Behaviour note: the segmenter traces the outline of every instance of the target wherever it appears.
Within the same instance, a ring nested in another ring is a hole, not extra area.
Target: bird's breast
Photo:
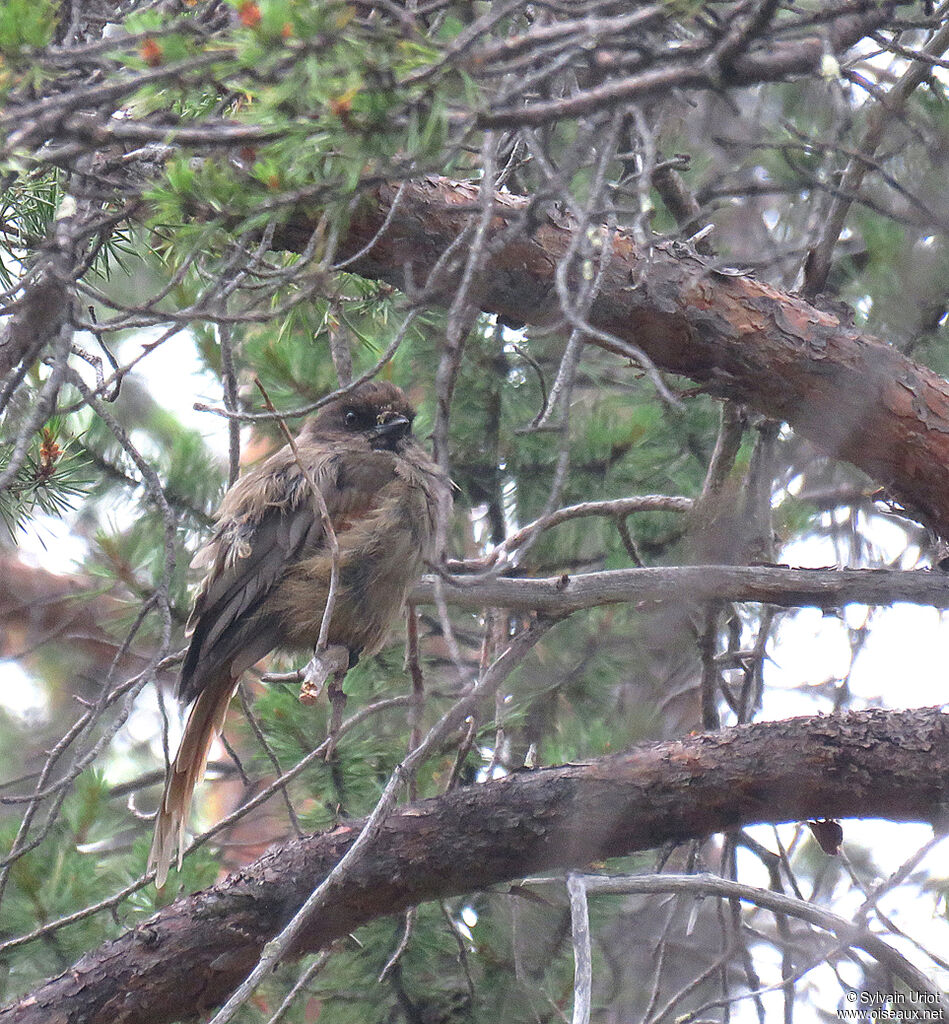
[[[372,503],[333,516],[338,545],[338,586],[334,601],[329,642],[372,655],[382,646],[390,626],[399,613],[407,593],[419,576],[435,530],[434,514],[424,490],[399,477],[380,489]],[[324,540],[288,569],[275,598],[283,624],[286,644],[305,648],[316,643],[326,605],[333,560]]]

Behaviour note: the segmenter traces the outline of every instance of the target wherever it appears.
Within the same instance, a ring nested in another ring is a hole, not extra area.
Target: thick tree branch
[[[617,603],[668,600],[757,602],[784,607],[817,607],[830,610],[852,602],[873,606],[904,602],[940,608],[949,608],[949,579],[944,573],[927,570],[906,571],[859,569],[797,569],[774,566],[701,565],[612,570],[544,578],[522,578],[502,577],[478,580],[456,575],[455,586],[444,587],[443,594],[447,604],[472,609],[494,607],[561,615],[588,608]],[[418,584],[411,596],[413,604],[434,602],[434,580],[428,576]]]
[[[589,342],[629,358],[633,344],[661,368],[702,382],[711,393],[736,399],[789,424],[829,454],[848,460],[888,487],[897,498],[945,536],[949,536],[949,383],[888,345],[845,324],[836,315],[747,276],[720,272],[680,243],[656,241],[642,248],[622,231],[612,238],[612,259],[586,320],[600,335]],[[498,192],[489,243],[493,252],[480,274],[474,296],[482,309],[520,322],[548,326],[562,321],[554,278],[558,263],[568,252],[575,225],[568,214],[536,208],[528,198]],[[347,268],[406,289],[406,282],[426,280],[440,257],[477,212],[478,187],[433,177],[403,187],[397,210],[370,250]],[[372,241],[390,212],[397,187],[385,184],[365,200],[344,241],[343,253],[355,253]],[[457,283],[461,264],[448,265],[421,302],[449,304]],[[299,220],[279,231],[278,244],[300,250],[314,227],[302,214]]]
[[[368,921],[424,901],[470,891],[542,871],[582,866],[589,862],[754,823],[857,816],[941,823],[949,810],[949,717],[932,708],[901,712],[871,711],[742,726],[716,733],[645,745],[627,753],[560,767],[520,773],[412,805],[385,820],[375,845],[338,885],[293,952],[299,955],[320,947]],[[133,930],[83,957],[68,971],[0,1013],[0,1024],[161,1024],[220,1003],[258,959],[261,950],[344,854],[359,833],[359,823],[347,823],[328,833],[302,838],[280,847],[213,888],[179,900]]]
[[[768,566],[697,565],[621,569],[539,578],[503,576],[482,578],[460,574],[447,578],[442,597],[451,606],[478,610],[497,606],[516,611],[561,615],[608,604],[675,600],[753,602],[788,608],[815,607],[830,610],[850,603],[879,606],[900,602],[949,609],[949,575],[933,570],[904,571],[883,569],[816,569]],[[0,559],[0,568],[11,582],[7,599],[0,599],[1,656],[16,657],[38,644],[64,636],[99,658],[114,656],[114,645],[100,624],[119,609],[104,595],[90,599],[91,582],[83,577],[56,576],[8,557]],[[434,576],[424,576],[411,594],[411,603],[425,604],[434,602]]]

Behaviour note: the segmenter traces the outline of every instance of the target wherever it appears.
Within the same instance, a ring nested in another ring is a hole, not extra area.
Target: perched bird
[[[433,557],[438,518],[451,501],[447,479],[410,433],[414,411],[400,388],[385,382],[368,382],[323,407],[304,427],[296,441],[296,454],[288,444],[238,481],[223,498],[212,539],[198,552],[193,564],[208,568],[189,619],[190,641],[176,690],[179,701],[193,703],[176,757],[169,768],[148,863],[156,867],[156,885],[163,886],[176,848],[180,870],[186,820],[195,786],[203,776],[211,745],[220,731],[241,674],[276,647],[304,648],[316,645],[326,605],[333,562],[313,490],[300,466],[305,466],[324,499],[338,542],[338,584],[327,641],[348,651],[348,668],[361,656],[376,654],[426,560]]]

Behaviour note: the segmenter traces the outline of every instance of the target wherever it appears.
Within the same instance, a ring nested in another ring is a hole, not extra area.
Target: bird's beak
[[[412,423],[404,416],[395,413],[370,431],[372,447],[393,447],[410,433]]]

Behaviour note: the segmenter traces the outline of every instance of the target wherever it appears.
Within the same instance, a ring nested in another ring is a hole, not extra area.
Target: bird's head
[[[314,435],[357,435],[365,437],[373,449],[396,451],[411,437],[411,428],[415,413],[405,394],[399,387],[384,381],[370,381],[326,405],[307,426]]]

